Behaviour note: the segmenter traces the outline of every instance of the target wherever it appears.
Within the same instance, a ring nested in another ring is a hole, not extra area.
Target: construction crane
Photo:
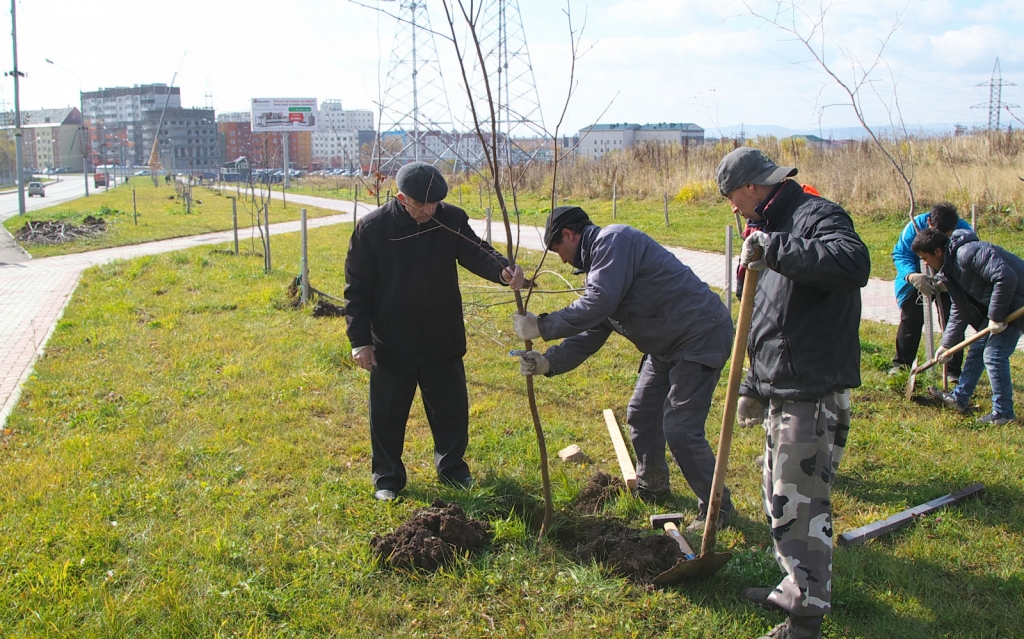
[[[171,98],[171,94],[178,72],[175,71],[168,89],[159,121],[154,135],[154,139],[148,164],[154,184],[157,184],[157,174],[163,168],[159,156],[159,141],[165,114]],[[182,57],[182,64],[187,53],[187,50]],[[180,69],[181,63],[179,63],[179,71]]]

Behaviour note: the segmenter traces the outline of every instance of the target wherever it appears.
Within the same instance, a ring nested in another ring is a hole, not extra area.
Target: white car
[[[30,182],[28,185],[28,193],[29,197],[36,195],[41,197],[45,197],[45,192],[42,183],[38,182]]]
[[[151,171],[147,169],[143,169],[135,172],[136,177],[137,176],[149,176],[151,175]]]

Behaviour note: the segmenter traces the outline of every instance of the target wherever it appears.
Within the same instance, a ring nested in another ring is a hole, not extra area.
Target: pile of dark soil
[[[394,567],[412,568],[433,571],[444,565],[450,564],[458,554],[480,550],[490,544],[492,536],[488,523],[467,517],[462,508],[456,503],[447,504],[436,498],[430,507],[419,511],[394,531],[384,536],[375,536],[370,542],[373,550],[384,564]]]
[[[322,299],[319,299],[313,307],[312,314],[315,317],[343,317],[345,314],[345,310],[343,307],[333,304]]]
[[[16,239],[20,242],[49,245],[57,245],[104,233],[106,229],[106,223],[104,219],[90,215],[85,217],[81,225],[76,225],[68,222],[52,221],[29,221],[20,229],[15,234]]]
[[[584,514],[599,514],[605,503],[625,487],[624,482],[620,479],[598,470],[589,480],[587,484],[577,496],[574,502],[574,506],[577,511]]]
[[[582,563],[597,562],[609,566],[615,573],[641,583],[650,583],[656,577],[673,566],[684,557],[676,542],[664,535],[634,530],[615,520],[607,519],[582,519],[566,522],[557,528],[556,540]]]

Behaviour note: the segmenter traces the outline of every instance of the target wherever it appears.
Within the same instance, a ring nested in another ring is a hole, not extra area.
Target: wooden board
[[[634,489],[637,485],[637,481],[635,469],[629,452],[626,446],[620,429],[612,410],[606,408],[603,412],[604,418],[609,432],[624,481],[629,489]]]
[[[927,515],[948,506],[957,504],[970,497],[975,496],[984,490],[984,484],[976,483],[961,490],[935,499],[926,503],[906,510],[887,518],[842,534],[838,538],[840,545],[854,545],[863,543],[868,540],[896,530],[912,522],[915,518]]]

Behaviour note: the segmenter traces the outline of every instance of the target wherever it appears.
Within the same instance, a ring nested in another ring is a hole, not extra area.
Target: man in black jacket
[[[776,558],[786,577],[775,587],[745,589],[743,597],[767,607],[784,610],[789,617],[766,636],[774,638],[820,638],[823,616],[831,610],[832,536],[830,486],[845,441],[849,423],[849,389],[860,385],[859,323],[861,312],[860,288],[867,283],[870,269],[869,252],[854,230],[851,218],[839,205],[809,193],[789,178],[798,173],[794,167],[779,167],[761,151],[747,147],[736,149],[722,159],[715,176],[719,189],[735,210],[756,227],[745,240],[740,261],[747,269],[761,271],[748,343],[750,370],[740,390],[738,417],[741,427],[761,422],[767,431],[762,480],[764,504],[774,542]]]
[[[463,210],[442,202],[449,188],[439,171],[429,164],[418,162],[403,166],[397,174],[398,198],[360,219],[352,235],[345,266],[346,319],[353,357],[360,367],[370,371],[369,414],[375,498],[385,502],[396,498],[408,479],[401,458],[408,415],[418,385],[434,441],[434,463],[440,480],[467,488],[474,481],[463,458],[468,444],[468,396],[463,362],[466,346],[457,264],[486,279],[518,289],[525,282],[521,267],[510,268],[507,260],[474,233]]]

